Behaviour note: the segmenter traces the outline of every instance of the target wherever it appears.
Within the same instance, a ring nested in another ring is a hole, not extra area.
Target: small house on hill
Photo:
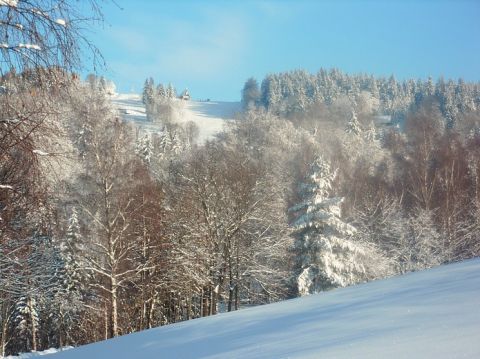
[[[185,100],[189,100],[191,99],[188,89],[185,89],[180,96],[180,99]]]

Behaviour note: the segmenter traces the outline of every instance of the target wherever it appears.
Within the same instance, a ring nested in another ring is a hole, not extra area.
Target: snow
[[[147,122],[147,120],[145,108],[142,102],[141,95],[135,94],[117,94],[112,97],[112,102],[115,107],[119,110],[119,112],[126,120],[138,122],[140,124]]]
[[[52,359],[109,358],[121,359],[141,358],[145,359],[162,358],[335,358],[480,358],[480,258],[433,269],[287,301],[194,320],[144,331],[54,354]]]
[[[200,128],[199,141],[203,142],[214,136],[216,134],[222,131],[224,125],[226,120],[233,120],[238,112],[240,112],[241,106],[239,102],[230,102],[210,101],[206,102],[192,101],[184,101],[185,105],[184,111],[181,114],[181,120],[184,122],[193,122]]]
[[[198,141],[202,143],[211,138],[216,134],[222,131],[225,121],[234,119],[236,114],[240,111],[241,107],[240,102],[202,101],[194,101],[174,100],[176,109],[175,120],[181,123],[194,122],[198,127],[200,132]],[[152,132],[157,132],[161,130],[161,125],[153,123],[147,120],[145,108],[142,102],[141,95],[135,94],[117,94],[112,97],[112,102],[119,112],[122,117],[129,121],[133,121],[145,130]]]
[[[0,6],[5,6],[16,7],[18,3],[18,0],[0,0]]]
[[[56,19],[55,22],[56,23],[59,25],[64,26],[66,26],[66,21],[64,19],[58,18],[60,19]]]
[[[18,46],[19,48],[23,48],[35,50],[41,50],[41,47],[39,45],[33,44],[29,44],[19,43]]]
[[[41,156],[47,156],[50,154],[41,150],[36,149],[32,151],[33,153],[38,155]]]
[[[4,358],[6,359],[27,359],[45,355],[52,354],[59,352],[65,351],[74,348],[70,346],[59,349],[51,348],[44,351],[38,352],[23,353],[18,355],[19,356],[8,356]]]

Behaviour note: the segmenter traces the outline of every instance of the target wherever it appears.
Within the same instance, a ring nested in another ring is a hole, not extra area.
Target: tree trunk
[[[219,290],[219,286],[217,284],[217,286],[211,289],[210,292],[210,315],[214,315],[217,314],[217,298]]]
[[[148,312],[147,323],[147,327],[148,329],[152,328],[153,323],[153,319],[155,308],[156,301],[155,297],[152,297],[149,310]]]
[[[5,357],[6,346],[8,341],[7,340],[7,332],[8,322],[7,320],[3,320],[2,326],[2,330],[0,348],[0,357],[3,358]]]
[[[210,315],[210,303],[209,299],[211,294],[210,295],[210,290],[211,289],[207,288],[202,291],[202,303],[201,316],[204,317]]]
[[[32,346],[32,351],[37,351],[37,331],[36,322],[33,311],[33,304],[31,298],[29,298],[28,301],[28,305],[30,308],[30,316],[32,328],[31,334]]]
[[[187,320],[193,319],[192,318],[192,305],[193,299],[191,294],[189,293],[186,299],[187,311]]]
[[[110,328],[111,332],[110,333],[110,338],[118,336],[119,332],[118,331],[118,290],[116,278],[117,277],[113,276],[111,278],[111,309]]]
[[[232,306],[234,298],[234,285],[233,280],[230,276],[229,283],[229,291],[228,308],[228,312],[232,311]]]
[[[108,307],[106,302],[105,301],[104,312],[104,339],[106,340],[108,339],[109,327],[109,321],[108,316],[109,318],[108,311]]]
[[[235,310],[238,310],[239,308],[239,294],[238,285],[239,284],[235,285]],[[237,282],[238,284],[238,281]]]

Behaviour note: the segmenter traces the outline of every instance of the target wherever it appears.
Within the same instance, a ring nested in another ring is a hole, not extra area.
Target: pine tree
[[[29,351],[32,350],[36,351],[40,346],[39,340],[42,329],[42,320],[47,312],[44,305],[51,300],[54,293],[58,288],[57,282],[58,266],[53,245],[50,237],[36,230],[30,238],[30,246],[28,255],[25,259],[24,266],[19,274],[21,282],[20,284],[23,295],[19,297],[15,305],[14,316],[14,320],[15,330],[21,339],[18,344],[23,345],[24,349]]]
[[[364,134],[364,138],[367,143],[374,144],[378,144],[379,146],[378,139],[378,134],[375,125],[372,120],[372,123],[371,121],[370,126],[365,130]]]
[[[433,81],[432,77],[429,76],[424,88],[424,92],[426,97],[433,96],[435,93],[435,85],[433,82]]]
[[[142,138],[138,139],[136,145],[136,153],[142,160],[145,164],[149,164],[151,160],[153,153],[153,147],[152,142],[149,135],[145,134]]]
[[[256,106],[258,105],[260,101],[261,95],[257,81],[255,78],[251,77],[246,82],[242,91],[242,106],[246,109],[250,107],[251,106]]]
[[[166,90],[166,97],[169,99],[173,99],[177,97],[176,93],[176,89],[174,87],[171,83],[169,83]]]
[[[71,214],[65,239],[60,244],[60,256],[63,268],[62,284],[62,288],[64,292],[68,293],[73,291],[77,292],[81,290],[84,284],[84,273],[82,273],[81,263],[79,257],[83,250],[82,239],[77,211],[74,206]]]
[[[339,197],[330,197],[333,181],[336,176],[336,171],[332,171],[328,162],[319,156],[312,164],[305,183],[300,186],[300,196],[303,201],[289,210],[297,215],[292,225],[296,239],[294,249],[296,256],[297,275],[295,279],[299,295],[306,295],[339,286],[343,287],[366,279],[366,268],[365,264],[368,259],[369,251],[367,247],[353,241],[351,237],[355,234],[356,228],[342,221],[340,208],[343,198]]]
[[[154,82],[152,78],[149,78],[145,80],[145,82],[144,87],[142,95],[142,100],[143,104],[148,107],[152,105],[154,101]]]
[[[362,132],[361,126],[359,122],[356,114],[355,111],[352,110],[351,117],[346,127],[345,132],[349,134],[357,135],[357,136],[361,134]]]
[[[72,330],[79,321],[83,307],[82,303],[86,294],[86,288],[89,277],[85,270],[85,264],[81,258],[84,251],[83,241],[77,211],[73,206],[71,215],[68,221],[68,227],[65,235],[58,245],[59,249],[57,271],[58,288],[49,302],[51,314],[49,318],[49,325],[57,331],[58,335],[58,346],[70,345],[73,341],[71,337],[75,334]]]
[[[165,101],[166,97],[167,97],[166,92],[166,90],[163,84],[160,83],[157,87],[156,90],[156,95],[157,99],[161,102]]]
[[[31,350],[36,351],[38,344],[38,332],[40,324],[40,320],[37,305],[37,301],[33,295],[27,295],[27,296],[20,297],[15,306],[14,315],[14,322],[16,326],[16,330],[20,337],[23,337],[25,341],[25,346],[26,350]]]

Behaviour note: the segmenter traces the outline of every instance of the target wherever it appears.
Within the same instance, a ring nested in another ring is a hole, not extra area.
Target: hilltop
[[[196,101],[192,100],[186,101],[180,100],[176,100],[176,112],[175,117],[178,122],[187,122],[191,121],[197,125],[199,130],[199,136],[198,140],[201,144],[206,140],[211,138],[217,133],[222,131],[225,121],[232,120],[241,109],[240,102],[204,101]],[[147,120],[146,110],[140,95],[136,94],[117,94],[112,97],[112,102],[126,120],[133,121],[141,127],[146,130],[155,132],[160,130],[160,125]]]

